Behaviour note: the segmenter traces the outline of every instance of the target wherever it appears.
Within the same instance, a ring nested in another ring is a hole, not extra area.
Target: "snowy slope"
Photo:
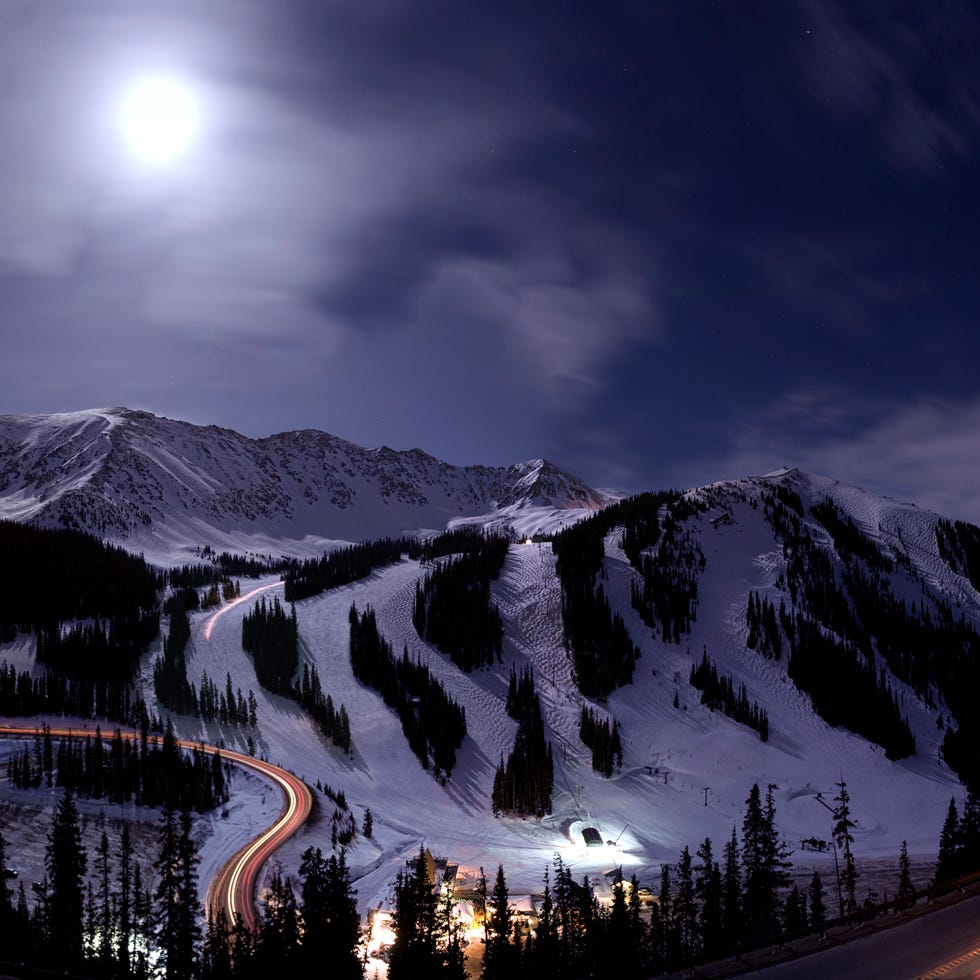
[[[622,725],[626,755],[622,771],[607,781],[591,770],[589,752],[577,739],[581,701],[562,640],[559,585],[549,545],[513,545],[493,592],[506,624],[503,664],[467,675],[419,638],[411,624],[412,596],[421,568],[408,559],[366,580],[296,604],[305,657],[316,663],[324,686],[351,714],[356,756],[346,760],[314,733],[307,719],[291,703],[260,693],[261,752],[316,781],[344,790],[359,817],[368,806],[374,815],[375,841],[358,840],[351,854],[364,908],[382,901],[396,871],[424,840],[433,852],[472,868],[504,862],[513,891],[534,891],[552,854],[559,851],[577,872],[598,877],[617,864],[653,884],[660,862],[675,862],[680,848],[711,836],[718,850],[740,820],[751,783],[774,784],[779,826],[803,869],[831,861],[800,850],[801,838],[829,839],[833,784],[845,776],[858,822],[855,849],[860,862],[892,861],[904,839],[914,855],[934,854],[946,803],[963,788],[937,757],[935,714],[907,691],[904,706],[916,736],[918,755],[895,764],[865,739],[823,722],[786,675],[785,663],[765,658],[746,648],[745,607],[749,590],[774,595],[783,557],[756,501],[776,481],[787,481],[810,503],[829,496],[886,547],[900,536],[924,577],[949,596],[962,599],[975,619],[979,597],[939,559],[934,538],[935,515],[823,479],[792,473],[693,490],[711,506],[694,520],[707,563],[700,585],[700,611],[691,635],[676,646],[653,638],[629,604],[629,582],[635,576],[612,533],[606,543],[606,590],[643,651],[633,683],[616,691],[596,710],[613,714]],[[395,647],[421,657],[465,709],[469,732],[451,782],[443,788],[422,768],[407,747],[397,719],[376,694],[355,681],[349,663],[347,613],[352,602],[375,607],[380,629]],[[511,665],[532,665],[556,759],[554,811],[542,820],[495,819],[489,810],[494,765],[511,746],[516,725],[505,714],[506,679]],[[703,648],[770,713],[771,739],[763,744],[754,732],[702,706],[687,677],[693,660]],[[203,614],[196,617],[190,671],[195,682],[203,671],[258,689],[250,663],[240,648],[240,622],[249,600],[220,615],[206,641]],[[577,831],[594,824],[618,846],[586,851]],[[320,824],[293,845],[294,859],[308,842],[323,844],[328,825]],[[182,735],[198,735],[197,725],[183,721]],[[272,593],[282,586],[270,579],[262,584]]]
[[[418,450],[366,449],[320,431],[302,430],[255,440],[216,426],[203,427],[122,408],[36,416],[0,416],[0,518],[80,528],[167,563],[184,560],[192,547],[206,545],[225,550],[304,555],[319,553],[328,540],[356,541],[423,529],[444,530],[450,521],[467,517],[518,525],[521,532],[552,528],[605,505],[610,498],[541,459],[505,467],[453,466]]]
[[[374,840],[357,839],[350,853],[362,911],[384,901],[396,873],[421,843],[469,871],[503,862],[512,894],[539,890],[543,870],[557,851],[575,872],[598,880],[616,864],[654,886],[661,862],[676,862],[680,848],[711,836],[717,854],[735,826],[739,826],[751,784],[773,785],[779,826],[801,872],[816,867],[832,875],[832,859],[800,850],[803,837],[829,840],[834,783],[845,777],[858,823],[854,849],[860,869],[896,861],[902,839],[919,861],[932,858],[950,795],[962,803],[963,787],[938,757],[937,713],[891,676],[916,737],[917,755],[896,763],[862,737],[827,725],[787,677],[785,661],[770,660],[746,648],[746,604],[750,590],[779,602],[782,549],[762,511],[761,496],[781,483],[797,492],[808,507],[828,497],[883,549],[907,554],[919,581],[976,622],[980,619],[980,596],[937,553],[935,514],[820,477],[785,470],[778,474],[717,484],[688,492],[708,506],[690,521],[707,561],[699,585],[699,610],[691,634],[676,645],[654,638],[630,605],[630,583],[636,578],[613,532],[606,537],[604,588],[615,610],[623,616],[642,653],[632,684],[616,690],[595,710],[615,716],[622,726],[625,755],[623,769],[607,780],[592,771],[589,753],[577,737],[582,699],[575,685],[561,627],[561,592],[550,545],[513,544],[492,593],[506,624],[502,664],[466,675],[419,637],[410,623],[414,586],[424,569],[407,559],[364,580],[296,603],[303,659],[316,664],[323,686],[351,715],[354,755],[347,759],[318,735],[297,705],[260,690],[250,661],[241,648],[241,621],[259,593],[212,613],[194,613],[188,663],[190,679],[198,685],[204,671],[220,684],[226,674],[259,697],[257,751],[307,778],[345,792],[359,823],[367,807],[374,816]],[[377,695],[354,679],[349,662],[347,616],[351,603],[376,609],[379,628],[395,649],[422,658],[466,712],[468,731],[452,780],[441,787],[410,752],[397,719]],[[541,820],[495,819],[490,812],[490,793],[495,765],[512,744],[516,724],[504,712],[509,667],[531,664],[556,758],[554,811]],[[771,738],[764,744],[753,731],[703,707],[687,676],[702,648],[769,713]],[[329,847],[331,802],[321,794],[319,815],[280,857],[284,869],[295,868],[306,845]],[[244,747],[244,734],[178,717],[180,735]],[[580,828],[595,825],[615,846],[587,850],[581,844]],[[282,583],[270,577],[250,586],[268,595],[281,594]],[[23,663],[31,656],[22,641],[0,649]],[[141,673],[144,692],[152,695],[150,654]],[[808,518],[808,527],[832,549],[828,534]],[[895,593],[909,585],[896,572]]]

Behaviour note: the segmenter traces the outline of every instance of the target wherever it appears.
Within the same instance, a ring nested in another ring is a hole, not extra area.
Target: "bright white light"
[[[163,76],[153,76],[140,79],[127,92],[122,103],[120,120],[123,133],[133,153],[145,161],[153,163],[165,163],[181,155],[191,144],[197,131],[199,119],[198,106],[193,93],[185,84],[176,79]]]

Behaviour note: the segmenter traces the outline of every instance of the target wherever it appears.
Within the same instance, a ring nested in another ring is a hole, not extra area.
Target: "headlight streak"
[[[256,927],[254,887],[261,868],[272,854],[305,824],[312,809],[312,795],[309,789],[298,777],[275,765],[234,751],[187,740],[178,740],[178,746],[189,751],[202,750],[209,755],[220,754],[222,759],[252,770],[275,784],[283,793],[283,806],[278,819],[267,829],[237,852],[220,870],[210,884],[207,893],[207,906],[215,912],[224,907],[230,925],[234,925],[237,917],[250,931]],[[94,729],[50,728],[50,735],[54,737],[95,738],[97,733]],[[24,727],[0,727],[0,737],[33,738],[40,734],[40,729]],[[139,741],[140,733],[130,731],[120,731],[121,738],[130,741]],[[148,742],[157,745],[162,744],[162,736],[148,736]]]

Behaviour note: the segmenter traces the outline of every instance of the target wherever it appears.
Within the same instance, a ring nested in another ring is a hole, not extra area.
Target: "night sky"
[[[495,2],[400,0],[170,0],[166,3],[0,0],[0,413],[45,412],[122,405],[256,435],[315,427],[368,446],[418,447],[455,463],[505,463],[544,455],[592,484],[630,491],[692,485],[794,465],[980,522],[980,13],[974,2],[667,0]],[[170,79],[190,96],[196,121],[183,151],[148,159],[121,120],[127,99],[146,77]]]

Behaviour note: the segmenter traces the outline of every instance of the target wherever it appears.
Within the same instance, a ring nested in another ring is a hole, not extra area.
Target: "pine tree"
[[[38,947],[32,927],[23,881],[18,886],[17,902],[13,912],[13,917],[5,934],[9,937],[7,955],[16,962],[27,950]]]
[[[113,898],[110,877],[109,843],[107,834],[103,831],[96,854],[96,872],[98,876],[98,940],[95,951],[103,969],[107,970],[111,968],[114,953],[112,943],[114,927]]]
[[[577,914],[577,928],[579,936],[579,947],[577,954],[579,969],[586,975],[594,974],[598,970],[597,955],[597,938],[599,914],[598,905],[593,891],[589,883],[588,876],[584,875],[577,894],[576,910]]]
[[[798,886],[794,885],[787,896],[784,911],[784,928],[789,934],[805,929],[807,925],[806,899]]]
[[[660,888],[658,893],[659,925],[659,934],[654,937],[661,964],[669,968],[671,964],[675,963],[679,955],[679,943],[675,926],[675,920],[673,904],[671,893],[671,869],[669,864],[663,864],[661,868]]]
[[[839,791],[834,800],[838,805],[833,811],[833,835],[836,845],[843,850],[843,866],[841,880],[847,896],[845,907],[840,909],[840,914],[851,913],[856,909],[856,881],[859,876],[850,847],[854,840],[851,830],[856,826],[850,815],[849,796],[843,777],[836,785]]]
[[[623,881],[621,869],[617,869],[612,888],[612,901],[610,910],[604,926],[604,941],[600,958],[604,971],[615,977],[637,977],[640,965],[638,957],[639,937],[634,927],[634,922],[626,895],[626,887]]]
[[[641,916],[641,908],[639,891],[640,887],[635,873],[631,876],[628,906],[630,924],[631,942],[634,948],[640,950],[644,937],[645,928]]]
[[[957,836],[957,860],[960,874],[967,874],[980,870],[980,800],[972,789],[968,793],[961,818],[959,824]]]
[[[236,980],[259,980],[262,976],[261,966],[259,962],[259,953],[257,935],[243,923],[239,916],[231,932],[231,944],[233,969]]]
[[[943,826],[940,837],[935,876],[935,883],[940,884],[953,879],[958,874],[957,849],[959,826],[959,817],[954,797],[951,797],[946,819]]]
[[[157,922],[156,923],[157,943],[168,980],[172,978],[169,961],[171,951],[176,949],[177,943],[179,889],[178,884],[179,860],[179,840],[174,811],[168,807],[162,812],[160,833],[158,842],[159,850],[155,867],[158,877],[158,883],[155,892]]]
[[[695,900],[692,861],[688,848],[686,845],[682,850],[677,867],[677,888],[674,903],[675,922],[678,930],[681,957],[684,962],[689,962],[697,951],[699,944],[697,906]]]
[[[141,866],[138,861],[134,863],[133,882],[133,934],[135,953],[132,975],[140,980],[144,980],[148,975],[148,966],[145,951],[151,944],[152,936],[151,912],[152,904],[149,886],[143,884]]]
[[[499,864],[490,902],[492,910],[489,919],[486,945],[484,955],[484,980],[511,980],[518,973],[520,966],[520,958],[511,940],[511,914],[509,906],[509,899],[503,867]]]
[[[548,867],[544,872],[544,890],[538,922],[527,964],[529,975],[539,980],[558,980],[560,973],[560,953],[557,917],[555,913]]]
[[[302,855],[300,869],[300,912],[302,927],[302,961],[309,976],[325,963],[331,964],[331,974],[341,980],[356,980],[362,973],[356,950],[359,934],[359,922],[355,894],[352,889],[344,851],[324,859],[321,850],[310,847]]]
[[[742,847],[742,861],[744,884],[743,909],[745,936],[752,941],[770,935],[774,917],[771,894],[765,868],[766,859],[765,824],[759,786],[754,784],[746,801],[746,810],[743,820]]]
[[[722,881],[719,865],[713,860],[712,845],[710,838],[705,838],[697,850],[698,863],[695,867],[695,895],[700,906],[699,926],[701,935],[702,947],[705,952],[721,947],[722,927]]]
[[[83,936],[83,957],[87,960],[91,961],[95,960],[97,951],[97,918],[95,894],[91,882],[88,882],[85,892]]]
[[[51,895],[50,881],[46,873],[39,882],[32,883],[31,888],[34,899],[33,910],[31,916],[31,939],[30,946],[39,950],[45,948],[50,941],[50,911]]]
[[[300,937],[299,914],[293,888],[289,879],[283,877],[281,869],[277,868],[272,875],[262,914],[258,948],[254,958],[259,971],[262,975],[283,971],[289,974],[296,974],[299,959]]]
[[[558,934],[559,954],[558,960],[560,971],[567,970],[574,958],[576,950],[575,919],[573,908],[572,879],[570,870],[564,863],[560,854],[556,853],[553,862],[555,872],[554,885],[554,902],[555,920]]]
[[[124,977],[129,975],[132,966],[131,949],[132,923],[132,853],[132,844],[128,822],[124,822],[120,840],[120,850],[119,867],[116,880],[118,899],[117,917],[118,929],[118,943],[116,953],[120,974]]]
[[[451,890],[447,890],[442,896],[437,909],[436,933],[442,958],[442,968],[439,975],[446,980],[467,980],[468,975],[465,970],[465,956],[460,924],[456,916],[454,898]]]
[[[181,812],[178,845],[177,899],[178,897],[176,946],[168,960],[168,978],[172,977],[178,980],[190,980],[197,975],[197,951],[201,940],[200,909],[198,898],[198,876],[199,858],[197,848],[192,836],[192,822],[189,809]]]
[[[424,846],[420,847],[417,858],[409,864],[408,869],[399,873],[395,885],[395,907],[393,927],[397,939],[391,949],[389,968],[389,980],[414,980],[418,977],[436,977],[439,970],[439,958],[435,943],[436,919],[436,902],[428,876]]]
[[[231,937],[226,914],[223,908],[215,914],[209,909],[201,960],[201,970],[202,980],[234,980],[236,973],[233,962]]]
[[[899,860],[899,878],[896,895],[899,907],[905,907],[910,903],[910,899],[914,892],[914,887],[911,878],[910,862],[907,847],[907,842],[903,840],[901,846]]]
[[[790,870],[792,863],[789,859],[790,851],[789,847],[779,836],[776,822],[774,796],[773,792],[774,786],[770,784],[767,791],[765,817],[769,870],[774,890],[782,889],[788,886],[791,879]]]
[[[742,888],[739,850],[735,827],[733,826],[730,840],[726,843],[724,851],[724,868],[722,888],[722,933],[725,945],[734,945],[741,937],[742,915]]]
[[[823,926],[826,920],[825,901],[825,890],[819,872],[815,870],[809,888],[809,925],[812,930],[819,931]]]
[[[744,885],[743,906],[745,937],[753,941],[778,935],[780,925],[778,892],[789,883],[787,849],[779,838],[775,820],[775,810],[772,785],[768,788],[763,808],[759,787],[756,783],[751,789],[743,822],[742,860]]]
[[[46,914],[47,936],[48,947],[52,957],[59,964],[73,966],[81,961],[83,949],[83,883],[86,867],[86,856],[82,846],[78,814],[71,791],[67,789],[58,806],[48,841],[45,857],[45,864],[49,886]]]

